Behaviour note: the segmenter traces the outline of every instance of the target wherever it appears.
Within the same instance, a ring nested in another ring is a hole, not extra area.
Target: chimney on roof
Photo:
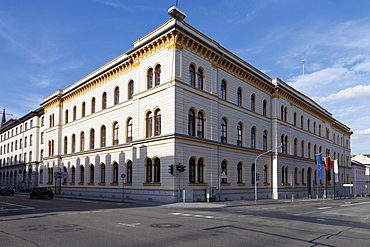
[[[183,13],[180,9],[175,6],[171,7],[168,11],[168,14],[173,18],[181,22],[182,21],[184,20],[186,16],[185,13]]]
[[[6,121],[6,116],[5,118],[6,113],[5,115],[5,109],[3,109],[2,118],[1,122],[1,126],[0,127],[2,128]]]

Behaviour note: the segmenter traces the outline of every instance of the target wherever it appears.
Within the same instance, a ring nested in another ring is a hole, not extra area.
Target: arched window
[[[77,108],[75,105],[73,108],[73,120],[76,120],[77,116]]]
[[[227,175],[227,165],[226,161],[222,161],[221,166],[221,174],[223,174]],[[227,183],[227,178],[221,178],[221,183]]]
[[[226,100],[227,98],[227,87],[226,82],[227,81],[223,80],[221,82],[221,96],[220,94],[221,99]]]
[[[159,158],[155,158],[154,171],[154,182],[160,182],[160,160]]]
[[[82,165],[80,165],[80,183],[84,183],[84,166]]]
[[[198,161],[198,169],[197,173],[198,177],[198,183],[203,183],[204,181],[203,177],[204,169],[203,161],[204,160],[200,159]]]
[[[153,70],[154,69],[150,68],[147,73],[147,85],[148,89],[149,89],[153,87]]]
[[[153,117],[151,112],[149,112],[147,114],[146,121],[146,125],[147,135],[145,136],[149,137],[153,136]]]
[[[264,165],[264,184],[268,184],[268,165]]]
[[[195,136],[195,114],[193,109],[190,109],[188,115],[188,135],[193,136]]]
[[[288,119],[288,109],[286,106],[284,109],[284,121],[286,121],[287,123]]]
[[[255,111],[255,96],[253,93],[251,96],[251,111]]]
[[[128,183],[132,183],[132,167],[133,169],[132,161],[128,161],[126,167],[127,167],[126,176],[126,182]]]
[[[128,97],[128,99],[132,99],[133,98],[134,90],[134,82],[135,81],[131,80],[128,85],[128,94],[129,92]]]
[[[255,127],[252,127],[251,130],[251,148],[255,149],[256,147],[256,131]]]
[[[239,123],[237,125],[237,144],[238,146],[242,146],[242,125],[243,124]]]
[[[251,166],[251,183],[254,184],[255,182],[255,180],[256,170],[254,162]]]
[[[65,113],[65,123],[68,123],[68,110],[66,110]]]
[[[305,144],[303,139],[301,142],[301,157],[304,157],[304,153],[305,155],[304,151],[305,147],[304,146]]]
[[[146,182],[152,182],[152,161],[151,159],[147,159],[146,164]]]
[[[281,109],[281,120],[284,120],[284,107],[282,104],[280,111]]]
[[[313,131],[315,135],[317,131],[316,128],[316,122],[314,122],[313,125]]]
[[[294,126],[297,126],[297,114],[298,113],[294,112],[293,117]]]
[[[195,183],[195,160],[194,158],[190,158],[189,163],[189,183]]]
[[[203,138],[204,138],[204,118],[202,113],[200,112],[198,114],[198,118],[197,120],[198,124],[197,123],[198,134],[197,132],[198,137]]]
[[[220,128],[220,138],[222,143],[227,143],[227,122],[225,118],[223,118],[221,119]]]
[[[65,135],[64,140],[64,154],[67,154],[68,150],[68,139]]]
[[[290,184],[289,181],[289,169],[287,165],[285,168],[285,182],[286,184]]]
[[[302,114],[301,119],[301,127],[303,130],[304,126],[304,117]]]
[[[85,149],[85,136],[84,132],[81,132],[80,137],[80,151],[84,151]]]
[[[155,68],[155,86],[156,86],[160,85],[161,71],[161,66],[159,63]]]
[[[200,69],[198,69],[197,78],[198,85],[198,89],[203,90],[203,71]]]
[[[72,166],[71,171],[71,183],[75,183],[75,179],[76,171],[74,166]]]
[[[146,162],[146,181],[147,183],[151,183],[152,181],[152,172],[153,168],[152,165],[152,161],[151,159],[147,159]]]
[[[118,122],[115,122],[113,126],[113,145],[118,145],[119,141],[119,133],[118,135],[119,130],[119,126]]]
[[[294,171],[294,184],[298,184],[298,168],[296,167]]]
[[[308,143],[308,158],[311,158],[311,143]]]
[[[308,119],[307,122],[307,130],[310,131],[311,130],[310,127],[310,119]]]
[[[119,104],[120,91],[118,86],[117,88],[116,86],[114,93],[114,104]]]
[[[156,136],[161,135],[161,112],[160,110],[156,110],[155,115],[155,134]]]
[[[96,105],[96,100],[94,96],[91,101],[91,113],[95,113]]]
[[[243,166],[241,162],[240,161],[237,165],[237,183],[243,183]]]
[[[302,168],[301,177],[301,183],[304,184],[305,184],[305,170],[306,169]]]
[[[238,106],[242,106],[242,90],[243,89],[239,88],[237,90],[237,104]]]
[[[129,118],[127,122],[127,142],[131,142],[133,139],[133,122],[132,118]]]
[[[85,117],[86,113],[86,104],[84,101],[82,104],[81,115],[81,117]]]
[[[267,101],[265,100],[263,100],[263,115],[266,116],[267,116]]]
[[[189,68],[189,75],[190,85],[194,87],[195,87],[195,70],[194,65],[190,65]]]
[[[107,107],[107,94],[105,91],[102,96],[102,109],[106,109]]]
[[[293,146],[294,150],[294,155],[297,156],[298,156],[298,141],[296,137],[294,140],[294,148]]]
[[[90,149],[94,149],[95,137],[95,133],[94,129],[91,129],[90,132]]]
[[[101,142],[100,140],[101,144],[101,147],[105,147],[106,145],[106,127],[103,125],[101,128],[101,134],[100,132],[101,136]]]
[[[268,147],[267,140],[268,137],[266,136],[268,135],[266,129],[263,133],[263,150],[266,151],[267,151]]]
[[[106,168],[104,163],[103,162],[100,166],[100,183],[105,183],[106,172]]]
[[[112,173],[113,177],[112,182],[114,183],[118,183],[118,164],[116,161],[113,165],[113,175]]]
[[[92,184],[94,183],[94,166],[92,163],[90,166],[90,172],[89,176],[90,174],[90,179],[89,183]]]

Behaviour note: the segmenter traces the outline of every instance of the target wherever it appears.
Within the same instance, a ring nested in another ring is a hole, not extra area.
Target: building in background
[[[351,160],[352,171],[351,174],[351,180],[353,184],[354,190],[354,195],[369,195],[370,193],[370,155],[366,154],[362,155],[363,154],[359,154],[352,157]]]
[[[42,108],[36,110],[29,113],[21,118],[16,120],[12,119],[5,121],[0,130],[0,186],[4,185],[11,186],[17,189],[24,190],[37,186],[39,176],[38,171],[39,164],[42,163],[43,153],[42,149],[43,141],[41,131],[43,128],[43,118],[44,112]],[[5,112],[3,112],[2,119],[5,119]]]
[[[349,127],[338,121],[327,111],[311,99],[277,78],[272,79],[185,22],[181,12],[172,7],[170,19],[148,34],[134,42],[134,46],[122,55],[64,89],[56,91],[45,98],[35,116],[23,117],[17,122],[0,130],[1,184],[9,184],[15,172],[29,175],[32,181],[24,184],[27,188],[37,185],[57,186],[62,194],[116,198],[121,197],[124,185],[126,198],[170,202],[178,201],[180,190],[190,191],[191,201],[206,201],[206,191],[217,191],[217,200],[236,200],[261,198],[298,198],[336,196],[344,196],[343,183],[350,183],[350,138],[352,133]],[[319,180],[315,156],[318,152],[339,162],[339,182]],[[33,149],[7,148],[16,142],[29,143],[31,132],[16,130],[33,120]],[[63,172],[69,176],[54,180],[54,172]],[[32,159],[19,161],[23,154],[27,155],[32,152]],[[170,165],[174,165],[174,173],[169,174]],[[178,163],[186,167],[177,171]],[[23,166],[16,167],[19,162]],[[19,157],[14,163],[14,157]]]

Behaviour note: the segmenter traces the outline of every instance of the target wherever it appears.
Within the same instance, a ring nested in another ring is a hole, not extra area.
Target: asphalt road
[[[278,246],[370,246],[370,199],[366,198],[341,200],[329,200],[322,202],[313,200],[301,202],[264,204],[236,203],[227,206],[217,205],[213,207],[206,203],[202,204],[197,203],[195,208],[189,204],[172,204],[157,206],[133,203],[126,203],[71,199],[66,198],[42,199],[31,199],[26,195],[0,196],[0,246],[125,246]]]

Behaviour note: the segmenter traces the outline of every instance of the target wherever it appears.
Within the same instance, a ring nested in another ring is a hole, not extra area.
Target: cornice
[[[271,82],[270,80],[267,80],[255,74],[255,72],[250,69],[247,63],[221,47],[217,47],[224,50],[218,50],[204,43],[200,40],[179,29],[177,29],[171,32],[174,36],[174,42],[176,43],[175,47],[181,47],[181,49],[185,49],[210,62],[213,68],[219,68],[241,80],[269,94],[272,92],[275,86]],[[246,64],[241,65],[242,62]]]

